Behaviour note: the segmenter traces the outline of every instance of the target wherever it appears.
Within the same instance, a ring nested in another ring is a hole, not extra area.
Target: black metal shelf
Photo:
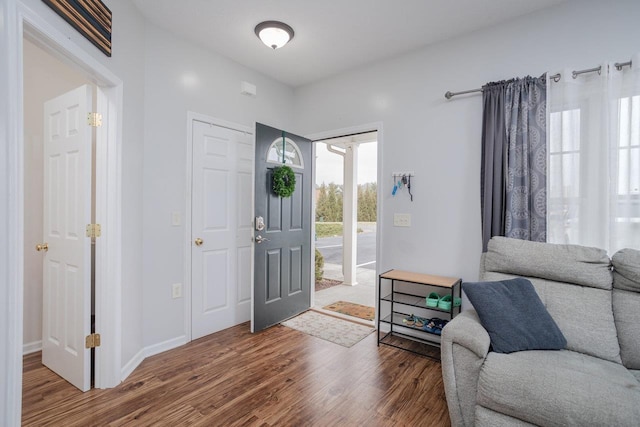
[[[397,310],[406,310],[411,307],[448,314],[449,319],[452,319],[461,312],[461,306],[453,306],[456,297],[461,298],[461,279],[421,274],[397,270],[389,270],[378,277],[378,295],[380,296],[378,304],[378,345],[383,344],[419,354],[423,356],[439,360],[439,351],[435,349],[440,347],[440,335],[403,323],[403,319],[407,318],[410,314]],[[395,282],[403,282],[432,287],[436,287],[447,290],[447,294],[451,296],[452,306],[450,310],[444,310],[438,307],[427,307],[426,302],[426,295],[420,295],[397,290]],[[391,281],[391,291],[383,296],[382,289],[382,279]],[[380,324],[388,324],[390,330],[386,332],[380,332]],[[386,316],[382,317],[382,301],[386,302],[384,311],[389,310]],[[418,316],[427,320],[428,316]]]

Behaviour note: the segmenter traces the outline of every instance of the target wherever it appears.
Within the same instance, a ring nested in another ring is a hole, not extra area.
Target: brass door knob
[[[36,249],[38,252],[43,251],[48,251],[48,243],[41,243],[43,244],[38,244],[36,245]]]
[[[203,244],[203,240],[200,238],[196,238],[194,242],[196,246],[201,246]]]

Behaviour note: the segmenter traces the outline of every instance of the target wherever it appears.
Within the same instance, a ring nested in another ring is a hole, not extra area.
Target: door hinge
[[[85,343],[85,347],[88,349],[92,348],[99,347],[101,343],[101,339],[100,334],[94,333],[87,336],[86,335]]]
[[[89,126],[96,127],[101,127],[102,125],[102,114],[94,112],[91,112],[87,114],[87,122]]]
[[[100,237],[101,235],[101,225],[99,224],[88,224],[86,227],[86,236],[89,237],[93,238]]]

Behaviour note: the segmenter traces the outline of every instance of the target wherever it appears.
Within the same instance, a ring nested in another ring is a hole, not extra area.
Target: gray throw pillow
[[[489,334],[493,351],[500,353],[508,353],[526,350],[557,350],[566,348],[567,342],[564,336],[540,299],[530,281],[524,278],[515,278],[508,280],[489,282],[466,282],[462,284],[463,289],[477,312],[482,325]]]

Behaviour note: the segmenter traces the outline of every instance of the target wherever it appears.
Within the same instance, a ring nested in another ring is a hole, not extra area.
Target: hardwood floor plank
[[[386,346],[377,347],[374,333],[349,349],[282,326],[276,326],[256,334],[251,334],[247,323],[200,339],[173,350],[148,358],[118,387],[106,390],[92,389],[84,394],[40,364],[40,353],[25,356],[23,372],[23,426],[219,426],[307,426],[347,426],[356,425],[379,426],[404,426],[408,425],[445,426],[450,424],[442,381],[440,364],[429,359]]]

